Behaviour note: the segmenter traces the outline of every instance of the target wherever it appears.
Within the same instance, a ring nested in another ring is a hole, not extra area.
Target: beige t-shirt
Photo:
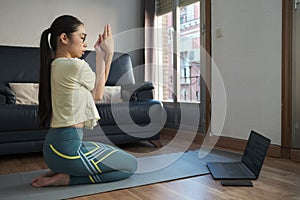
[[[98,120],[100,119],[91,91],[94,87],[95,81],[95,74],[90,67],[88,63],[83,60],[76,58],[56,58],[51,64],[51,90],[52,106],[53,114],[50,126],[54,128],[57,127],[65,127],[84,122],[85,128],[92,129],[96,125]]]

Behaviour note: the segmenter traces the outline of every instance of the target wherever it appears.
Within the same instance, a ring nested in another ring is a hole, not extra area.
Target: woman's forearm
[[[109,74],[112,61],[113,53],[112,53],[106,57],[105,62],[105,83],[107,81]]]
[[[93,94],[94,100],[99,101],[102,99],[104,92],[104,90],[105,84],[108,78],[111,64],[112,59],[112,55],[110,55],[104,60],[102,55],[98,55],[97,53],[96,58],[96,75],[95,86],[93,92]]]
[[[96,75],[95,84],[94,88],[92,92],[93,94],[94,100],[99,101],[102,99],[104,91],[104,88],[106,80],[106,69],[104,60],[102,56],[98,55],[96,55]]]

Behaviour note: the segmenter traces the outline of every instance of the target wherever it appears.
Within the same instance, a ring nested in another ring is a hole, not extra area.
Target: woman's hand
[[[106,83],[110,70],[110,68],[114,51],[114,43],[112,35],[111,28],[109,24],[107,24],[104,29],[103,35],[99,34],[99,38],[94,46],[96,53],[96,77],[95,86],[92,92],[95,100],[101,100],[103,96],[105,83]]]
[[[109,24],[108,24],[104,27],[104,31],[102,35],[100,34],[99,33],[99,37],[95,45],[94,46],[96,53],[102,56],[103,56],[104,59],[107,63],[107,61],[111,61],[114,51],[114,43],[112,35],[111,28]]]

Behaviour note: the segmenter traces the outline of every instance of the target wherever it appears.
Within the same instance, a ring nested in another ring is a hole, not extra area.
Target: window
[[[160,66],[157,75],[163,86],[157,91],[159,99],[163,101],[171,101],[190,102],[201,103],[201,82],[200,77],[201,71],[200,69],[203,64],[201,57],[201,47],[204,40],[202,31],[203,17],[201,17],[204,13],[201,12],[202,1],[190,0],[156,0],[156,27],[161,30],[156,37],[161,47],[159,51],[156,51],[156,58],[157,66]]]

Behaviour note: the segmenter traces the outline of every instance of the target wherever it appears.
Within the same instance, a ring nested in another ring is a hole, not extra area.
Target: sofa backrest
[[[10,82],[28,82],[35,83],[39,82],[39,48],[23,47],[18,47],[0,46],[0,83],[6,85]]]
[[[113,60],[107,82],[106,83],[107,86],[111,86],[120,85],[118,86],[135,84],[135,80],[134,76],[133,69],[132,61],[130,55],[117,52],[115,52],[113,58]],[[93,51],[89,51],[91,52],[86,52],[85,56],[84,54],[84,59],[88,62],[95,72],[95,54],[97,54]]]
[[[39,83],[39,48],[35,47],[20,47],[4,46],[0,46],[0,84],[6,85],[10,82]],[[121,85],[134,84],[135,80],[134,75],[132,70],[133,68],[131,58],[128,54],[124,54],[116,52],[114,55],[108,80],[106,85],[112,86],[116,85]],[[91,68],[95,71],[95,51],[89,51],[84,55],[84,59],[90,64]],[[122,77],[122,81],[123,82],[119,82],[119,79]]]

